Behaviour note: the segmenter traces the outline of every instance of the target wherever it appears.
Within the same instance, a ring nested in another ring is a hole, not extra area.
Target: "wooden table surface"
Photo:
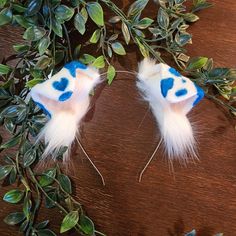
[[[200,236],[209,236],[221,231],[230,236],[236,236],[236,136],[234,127],[235,123],[223,110],[212,101],[205,99],[188,115],[198,128],[198,134],[200,162],[186,167],[174,163],[174,176],[170,174],[167,162],[163,154],[163,150],[159,151],[144,176],[142,182],[138,184],[138,175],[155,147],[159,139],[159,132],[156,127],[154,119],[146,104],[141,98],[135,86],[134,76],[130,75],[119,74],[116,81],[112,85],[103,88],[96,101],[95,109],[89,113],[82,127],[82,142],[91,157],[104,176],[107,186],[102,186],[101,181],[78,147],[71,158],[71,163],[73,167],[68,174],[72,177],[75,189],[74,196],[83,203],[87,212],[96,223],[97,229],[111,236],[179,236],[195,227]],[[193,44],[188,47],[191,55],[213,57],[217,66],[236,67],[236,2],[231,0],[211,0],[216,6],[200,13],[201,20],[192,26]],[[11,46],[17,39],[19,32],[8,27],[3,27],[0,31],[0,59],[11,52]],[[2,236],[18,235],[18,228],[9,227],[2,222],[3,218],[16,207],[0,201],[0,231]],[[137,59],[135,52],[116,62],[116,67],[123,70],[135,70],[137,66]],[[62,217],[57,210],[45,210],[39,218],[51,220],[51,226],[57,233]],[[1,187],[0,191],[1,197],[7,189]],[[67,235],[77,235],[73,232]]]

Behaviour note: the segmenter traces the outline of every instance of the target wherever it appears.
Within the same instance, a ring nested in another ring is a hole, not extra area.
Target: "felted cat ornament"
[[[90,99],[90,92],[101,80],[98,70],[90,66],[86,66],[76,61],[72,61],[64,66],[60,71],[44,82],[33,87],[31,91],[31,96],[34,101],[50,118],[46,125],[39,134],[38,139],[43,139],[47,145],[43,156],[52,155],[52,156],[63,146],[67,146],[69,150],[75,138],[80,126],[80,122],[89,109]]]
[[[145,100],[149,102],[151,108],[159,127],[162,137],[160,143],[163,139],[164,144],[169,160],[171,161],[175,159],[186,162],[191,158],[197,158],[196,151],[196,142],[194,136],[192,127],[186,115],[204,96],[204,91],[189,79],[183,76],[176,70],[163,63],[156,64],[154,60],[145,58],[139,65],[137,86],[142,93]],[[158,145],[156,150],[158,149],[159,145]]]

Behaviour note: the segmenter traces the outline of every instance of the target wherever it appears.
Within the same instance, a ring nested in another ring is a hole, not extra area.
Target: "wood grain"
[[[95,222],[98,229],[110,236],[179,236],[193,228],[197,228],[199,236],[209,236],[221,231],[228,235],[236,235],[236,136],[233,121],[223,110],[210,100],[205,99],[190,113],[190,118],[195,124],[198,134],[200,162],[184,167],[174,162],[174,174],[170,173],[168,165],[162,149],[158,152],[155,159],[149,167],[143,178],[142,182],[138,184],[138,175],[155,147],[159,139],[159,132],[156,127],[153,117],[149,110],[147,105],[141,98],[135,86],[135,77],[128,74],[119,74],[112,86],[99,87],[94,106],[83,125],[81,133],[81,140],[87,151],[102,173],[106,181],[106,187],[102,186],[100,179],[79,148],[75,146],[71,162],[72,168],[68,171],[73,180],[75,192],[74,196],[82,202],[89,215]],[[192,26],[193,44],[188,47],[190,54],[194,56],[205,56],[214,58],[217,66],[236,67],[236,2],[229,0],[212,0],[216,6],[200,13],[201,20]],[[2,28],[0,32],[0,57],[10,53],[10,44],[16,41],[16,35],[20,33],[8,28]],[[1,221],[8,212],[12,211],[16,207],[0,202],[0,222],[1,236],[18,235],[17,228],[7,226]],[[127,57],[116,61],[116,68],[124,70],[135,70],[137,66],[137,56],[134,51],[129,53]],[[62,218],[57,210],[45,210],[39,218],[44,219],[50,219],[52,228],[58,232],[60,222]],[[123,8],[131,1],[123,1]],[[1,197],[6,190],[2,188],[0,191]],[[73,232],[67,235],[77,235]]]

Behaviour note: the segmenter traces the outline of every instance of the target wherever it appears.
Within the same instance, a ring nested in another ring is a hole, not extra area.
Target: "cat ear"
[[[52,155],[59,150],[62,146],[66,146],[70,147],[75,138],[80,125],[81,120],[87,112],[90,104],[90,96],[89,94],[94,87],[101,81],[98,70],[91,67],[88,67],[76,61],[72,61],[64,66],[60,71],[44,82],[33,87],[31,91],[31,96],[34,102],[48,114],[50,119],[40,133],[38,137],[39,139],[43,139],[47,145],[44,155]]]
[[[202,89],[196,85],[189,79],[183,76],[176,70],[163,63],[156,64],[154,60],[145,58],[139,65],[137,85],[144,98],[149,104],[151,108],[161,133],[167,155],[170,161],[177,159],[181,161],[188,161],[189,158],[197,158],[196,151],[196,144],[192,127],[186,115],[203,97],[204,93]]]

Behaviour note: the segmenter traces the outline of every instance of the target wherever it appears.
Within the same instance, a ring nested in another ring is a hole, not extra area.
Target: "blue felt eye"
[[[169,78],[161,80],[161,92],[164,98],[165,97],[166,97],[169,90],[173,88],[174,83],[174,79],[172,78]]]
[[[70,73],[73,77],[76,77],[76,69],[87,69],[87,66],[77,61],[73,61],[69,63],[68,63],[63,67],[67,69],[68,69]]]
[[[181,82],[186,83],[186,80],[184,79],[181,80],[183,81]]]
[[[72,96],[73,92],[71,91],[67,91],[69,92],[66,92],[61,95],[60,94],[59,101],[66,101],[67,100]]]
[[[175,95],[178,97],[183,96],[187,94],[187,89],[181,89],[177,91],[176,91]]]
[[[194,106],[198,104],[201,99],[202,101],[202,99],[204,96],[204,92],[199,86],[195,85],[195,86],[197,90],[197,94],[198,96],[194,102],[193,105]]]
[[[173,75],[180,77],[181,75],[177,70],[173,68],[169,68],[169,72]]]
[[[58,90],[59,91],[64,91],[67,87],[69,82],[68,79],[63,77],[60,81],[54,81],[52,85],[53,85],[54,89]]]

